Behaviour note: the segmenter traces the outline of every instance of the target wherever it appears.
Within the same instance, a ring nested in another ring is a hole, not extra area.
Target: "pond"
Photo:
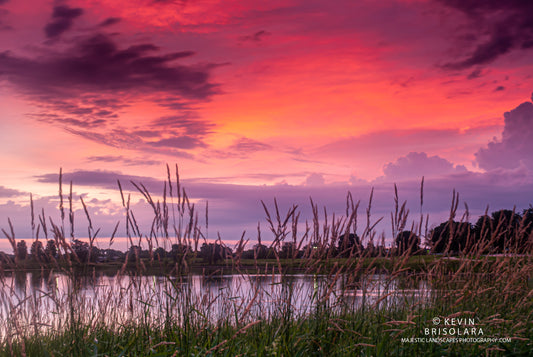
[[[424,304],[430,301],[432,290],[427,281],[415,275],[392,278],[386,275],[377,274],[359,278],[346,275],[333,276],[305,274],[296,275],[262,274],[204,276],[200,275],[190,275],[179,277],[145,276],[84,276],[73,279],[63,273],[45,272],[18,272],[2,277],[0,285],[0,336],[20,330],[41,333],[49,329],[60,330],[73,321],[79,321],[93,326],[99,323],[117,326],[128,322],[158,324],[169,322],[181,324],[186,323],[213,324],[242,322],[280,317],[295,318],[312,314],[321,308],[334,312],[348,312],[360,309],[390,309],[408,304]]]

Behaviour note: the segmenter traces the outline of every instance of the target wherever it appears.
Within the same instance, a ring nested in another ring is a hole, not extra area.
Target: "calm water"
[[[112,276],[84,277],[72,279],[61,273],[17,273],[10,276],[4,276],[0,285],[0,334],[4,337],[6,332],[18,330],[40,332],[50,329],[63,329],[70,321],[78,319],[90,324],[104,322],[108,324],[144,321],[150,323],[163,323],[167,321],[182,323],[187,319],[196,323],[208,323],[246,321],[289,315],[293,317],[311,314],[318,309],[326,307],[338,311],[344,310],[394,308],[393,306],[428,302],[432,292],[427,281],[411,277],[390,279],[387,275],[374,275],[361,279],[351,279],[347,275],[337,279],[321,275],[220,275],[209,278],[199,275],[191,275],[179,278],[170,278],[158,276]]]

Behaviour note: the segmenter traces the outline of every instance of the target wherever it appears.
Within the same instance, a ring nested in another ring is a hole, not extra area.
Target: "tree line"
[[[481,254],[511,253],[522,254],[531,253],[533,246],[533,208],[527,208],[521,214],[511,210],[501,210],[480,216],[474,224],[467,222],[451,220],[443,222],[431,229],[423,247],[420,236],[410,230],[404,230],[395,237],[393,247],[385,247],[384,244],[376,246],[370,241],[365,247],[357,234],[348,232],[331,241],[327,248],[329,257],[370,256],[380,256],[410,254],[437,253],[461,254],[475,251]],[[213,264],[222,260],[232,258],[235,254],[232,249],[219,241],[215,243],[203,243],[197,251],[184,244],[173,244],[168,251],[160,246],[153,251],[144,250],[140,246],[132,245],[127,252],[110,249],[100,249],[78,239],[74,239],[70,245],[71,255],[81,262],[107,262],[127,259],[131,261],[138,259],[169,259],[176,262],[181,261],[184,257],[193,255],[208,264]],[[316,244],[311,243],[301,247],[293,242],[286,242],[276,247],[257,244],[251,249],[239,251],[239,259],[276,259],[302,258],[306,255],[312,255],[313,250],[321,248]],[[16,244],[15,257],[19,260],[31,259],[40,262],[50,262],[59,257],[60,252],[55,240],[49,238],[44,245],[41,239],[33,241],[29,250],[24,239]]]

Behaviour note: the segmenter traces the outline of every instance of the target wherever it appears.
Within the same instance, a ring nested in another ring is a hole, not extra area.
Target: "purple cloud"
[[[438,156],[429,156],[424,152],[411,152],[403,157],[398,158],[395,162],[386,164],[383,169],[386,179],[393,181],[397,180],[410,179],[414,177],[419,178],[423,176],[427,177],[436,176],[441,176],[463,171],[467,171],[465,167],[461,165],[455,166],[447,160]]]
[[[197,138],[186,136],[178,136],[169,138],[161,139],[157,141],[153,142],[149,142],[148,144],[155,147],[166,147],[182,149],[191,149],[199,147],[204,147],[207,145]]]
[[[46,25],[44,30],[47,38],[50,39],[56,38],[71,28],[73,24],[73,20],[80,16],[84,13],[83,9],[79,8],[71,8],[65,5],[61,5],[54,7],[52,15],[52,21]]]
[[[472,25],[472,31],[468,34],[472,39],[473,50],[467,58],[446,64],[444,67],[449,69],[460,70],[479,65],[485,65],[514,50],[526,50],[533,47],[533,23],[530,18],[533,11],[533,2],[521,0],[497,1],[457,0],[436,0],[447,6],[456,9],[468,17]],[[484,38],[483,42],[478,42],[477,38]]]
[[[198,118],[194,104],[207,101],[217,92],[217,85],[210,82],[210,71],[214,66],[208,63],[199,65],[180,65],[178,61],[195,55],[192,51],[161,53],[158,47],[151,43],[139,44],[121,48],[110,35],[100,33],[78,38],[75,44],[62,52],[45,50],[43,55],[35,58],[18,56],[8,51],[0,53],[0,79],[5,79],[29,97],[41,111],[30,115],[37,120],[61,127],[71,133],[109,146],[150,151],[156,149],[162,153],[190,157],[190,155],[176,150],[207,146],[202,138],[213,131],[214,124]],[[156,103],[177,111],[176,115],[146,120],[144,125],[126,129],[118,125],[120,112],[139,96],[145,97],[147,93],[157,99]],[[74,13],[64,9],[56,13],[72,17]],[[166,137],[161,137],[162,129],[166,132]],[[176,108],[178,102],[182,107]]]
[[[121,20],[121,18],[115,17],[110,17],[103,21],[97,26],[102,27],[106,27],[111,26],[120,22]]]
[[[475,155],[479,167],[488,170],[500,168],[513,169],[523,165],[533,171],[533,157],[531,154],[533,151],[533,102],[524,102],[514,109],[504,114],[505,124],[501,140],[494,139],[484,148],[480,148]]]
[[[121,155],[116,156],[110,155],[104,155],[102,156],[91,156],[86,159],[89,162],[97,162],[112,163],[119,162],[123,164],[128,166],[145,165],[162,165],[163,162],[155,160],[139,158],[131,158],[125,157]]]
[[[211,133],[216,124],[207,121],[198,119],[197,114],[192,111],[185,111],[180,115],[168,116],[155,119],[150,123],[150,127],[156,129],[165,128],[165,130],[172,129],[180,131],[184,134],[197,137],[201,137]]]
[[[193,52],[187,51],[158,55],[151,55],[159,49],[153,44],[134,45],[122,50],[108,35],[96,34],[82,39],[72,48],[62,54],[51,54],[45,58],[34,59],[17,57],[8,52],[0,53],[0,71],[6,79],[30,93],[53,94],[68,97],[82,93],[116,91],[141,92],[148,89],[157,92],[165,92],[192,99],[205,99],[215,93],[215,85],[209,83],[209,65],[188,66],[178,65],[173,62],[179,59],[192,56]]]
[[[24,194],[26,193],[17,190],[8,188],[3,186],[0,186],[0,197],[3,198],[19,196]]]

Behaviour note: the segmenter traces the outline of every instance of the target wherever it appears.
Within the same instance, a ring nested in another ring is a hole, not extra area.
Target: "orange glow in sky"
[[[491,1],[473,9],[466,3],[443,0],[413,1],[302,1],[298,0],[258,2],[201,0],[65,1],[0,1],[0,107],[2,160],[8,167],[0,183],[0,201],[20,200],[31,191],[44,197],[58,190],[39,175],[57,173],[60,166],[66,172],[112,172],[121,175],[162,179],[166,176],[165,163],[179,163],[187,180],[230,185],[243,184],[255,186],[286,184],[302,187],[312,184],[337,185],[372,184],[400,180],[419,180],[422,175],[441,179],[453,174],[487,175],[504,170],[529,174],[531,168],[523,147],[515,150],[511,144],[520,133],[527,133],[528,114],[516,111],[507,122],[503,114],[530,100],[533,89],[533,57],[527,43],[533,42],[533,31],[523,17],[529,5],[518,2],[503,7]],[[86,182],[84,192],[101,193],[108,186]],[[503,41],[493,29],[506,27],[508,36]],[[512,153],[516,160],[506,164],[503,153]]]

